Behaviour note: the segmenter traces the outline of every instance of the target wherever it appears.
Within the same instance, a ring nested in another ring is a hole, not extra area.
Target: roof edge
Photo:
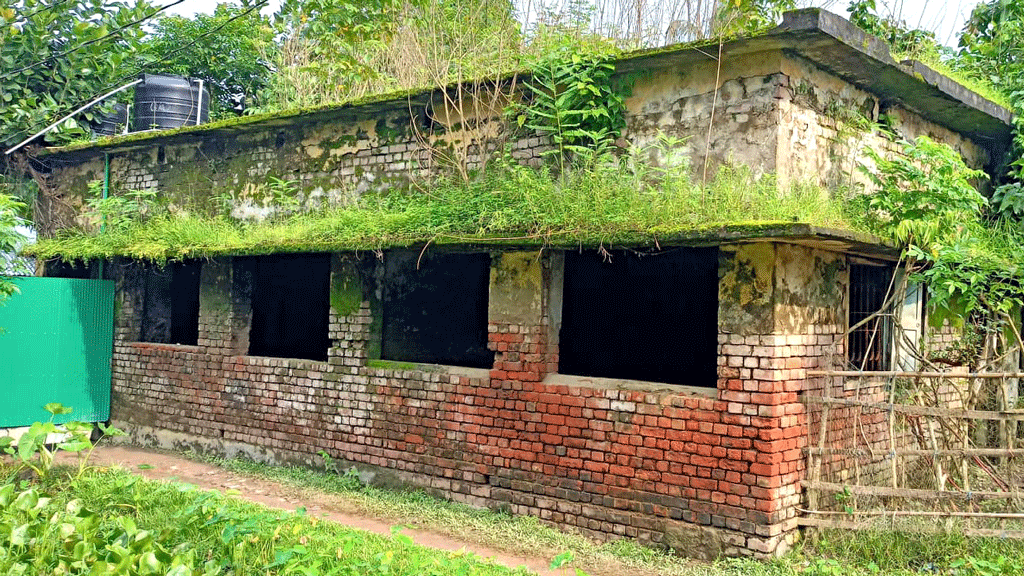
[[[889,103],[896,103],[948,129],[973,139],[989,143],[1000,151],[1010,144],[1012,112],[918,61],[895,62],[884,41],[863,31],[844,18],[823,9],[808,8],[785,12],[780,25],[762,35],[730,39],[722,45],[723,53],[751,53],[772,49],[789,50],[811,61],[816,65]],[[135,133],[40,150],[37,156],[93,156],[105,152],[126,151],[162,142],[186,139],[198,135],[264,129],[297,121],[309,122],[357,111],[408,105],[409,101],[430,97],[440,87],[425,87],[375,95],[342,103],[235,118],[200,125],[160,131]],[[718,51],[718,41],[701,41],[627,53],[616,60],[617,71],[627,71],[673,65],[686,58],[715,58],[713,53],[701,49],[711,47]],[[529,74],[520,71],[503,74],[497,81]]]

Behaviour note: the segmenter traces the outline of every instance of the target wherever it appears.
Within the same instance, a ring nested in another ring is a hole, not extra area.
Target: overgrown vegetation
[[[473,575],[526,573],[488,563],[470,554],[436,551],[417,546],[396,528],[389,539],[310,518],[301,509],[295,512],[272,511],[212,492],[203,492],[187,485],[150,483],[123,471],[100,471],[88,465],[88,457],[95,445],[89,440],[93,425],[75,422],[56,426],[51,422],[33,424],[13,446],[11,437],[0,438],[0,446],[11,458],[0,457],[0,573],[17,576],[41,574],[136,576],[219,576],[257,574],[290,575],[348,574],[371,575]],[[57,452],[82,453],[77,469],[54,466]],[[67,415],[70,409],[54,404],[46,406],[53,416]],[[100,425],[105,435],[121,433]]]
[[[0,192],[0,305],[4,298],[14,293],[16,289],[9,276],[20,271],[20,264],[16,255],[25,239],[17,230],[24,222],[19,215],[23,205],[12,197]]]
[[[622,91],[613,85],[614,64],[610,61],[615,53],[613,47],[596,44],[588,50],[581,50],[577,47],[557,46],[531,64],[531,79],[524,84],[530,96],[524,103],[514,108],[519,126],[529,129],[542,136],[549,137],[554,147],[544,154],[555,157],[559,169],[565,169],[564,162],[570,154],[580,160],[601,159],[609,154],[613,143],[625,125],[625,108]]]
[[[9,147],[107,90],[134,72],[130,63],[138,52],[145,30],[131,23],[151,16],[159,9],[145,0],[126,1],[106,0],[94,2],[62,2],[56,5],[46,0],[0,0],[0,147]],[[48,143],[59,143],[89,135],[88,123],[99,110],[91,110],[78,119],[69,119],[44,139]]]
[[[405,522],[415,517],[415,527],[445,534],[467,541],[515,553],[553,555],[557,552],[571,555],[575,565],[587,571],[609,570],[683,576],[863,576],[881,574],[904,576],[925,573],[953,576],[983,576],[1010,575],[1024,564],[1024,543],[1003,539],[967,538],[955,532],[940,534],[911,534],[886,531],[853,533],[837,531],[824,531],[783,558],[767,561],[744,559],[726,559],[713,563],[694,562],[627,541],[597,544],[584,538],[543,525],[532,517],[515,517],[436,499],[418,491],[390,491],[362,485],[354,475],[340,473],[329,460],[324,471],[298,467],[276,467],[239,459],[228,460],[191,455],[232,472],[271,480],[302,490],[302,497],[324,502],[324,493],[334,498],[326,500],[331,507],[393,522]]]
[[[756,177],[745,168],[723,167],[708,186],[693,184],[687,170],[657,168],[639,157],[643,152],[637,150],[636,155],[590,168],[569,169],[558,175],[505,161],[467,182],[455,176],[432,183],[430,194],[392,190],[364,196],[354,205],[284,215],[259,223],[235,221],[222,214],[203,216],[191,211],[163,212],[148,219],[110,228],[105,232],[64,230],[54,239],[43,240],[26,250],[40,258],[91,259],[120,255],[155,260],[217,255],[377,249],[421,243],[489,244],[510,243],[541,246],[607,245],[612,244],[653,245],[691,237],[710,238],[724,230],[755,233],[760,229],[801,223],[840,228],[852,228],[841,201],[817,186],[799,186],[780,194],[776,180],[769,176]]]

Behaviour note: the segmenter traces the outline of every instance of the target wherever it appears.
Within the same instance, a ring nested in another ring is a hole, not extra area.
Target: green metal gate
[[[55,421],[104,421],[109,418],[111,383],[111,362],[113,338],[114,282],[107,280],[26,277],[13,279],[21,292],[0,303],[0,428],[22,426],[50,418],[43,406],[55,402],[73,408],[72,414],[58,417]]]

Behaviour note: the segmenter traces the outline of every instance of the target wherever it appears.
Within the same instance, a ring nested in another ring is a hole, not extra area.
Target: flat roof
[[[722,54],[732,56],[777,50],[803,57],[825,70],[878,97],[883,103],[900,105],[939,125],[1000,151],[1009,146],[1012,112],[917,61],[895,62],[883,41],[866,33],[838,15],[816,8],[785,12],[781,25],[761,35],[727,41],[721,47]],[[143,148],[158,144],[170,144],[192,141],[198,138],[264,130],[349,117],[355,119],[386,110],[408,108],[409,104],[426,105],[437,88],[422,88],[372,96],[339,104],[232,118],[201,125],[168,130],[138,132],[36,151],[37,155],[71,159]],[[627,53],[615,61],[616,71],[620,73],[693,65],[716,59],[719,49],[718,41],[705,41]],[[527,72],[506,75],[506,79],[527,76]]]
[[[241,241],[223,245],[191,244],[186,240],[179,245],[156,241],[151,238],[128,239],[123,245],[94,245],[85,253],[78,253],[78,247],[62,250],[62,239],[44,239],[24,249],[26,255],[48,258],[68,257],[70,252],[76,253],[70,258],[87,261],[101,258],[124,257],[149,260],[177,260],[203,257],[260,255],[290,253],[331,253],[414,247],[452,250],[497,251],[528,249],[632,248],[654,248],[688,246],[717,246],[758,242],[779,242],[876,259],[896,261],[901,253],[895,245],[881,238],[862,232],[825,228],[802,222],[761,222],[711,224],[706,227],[631,234],[600,238],[554,234],[544,237],[503,237],[444,235],[429,237],[409,237],[401,242],[376,242],[372,239],[333,241],[322,239],[292,238],[288,244]]]

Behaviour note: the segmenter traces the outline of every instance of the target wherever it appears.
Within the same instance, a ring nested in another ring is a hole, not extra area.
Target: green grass
[[[510,570],[465,553],[452,553],[419,547],[397,531],[385,537],[356,530],[296,512],[273,510],[226,495],[203,491],[189,485],[148,481],[121,469],[91,470],[72,483],[58,475],[35,487],[43,498],[37,506],[12,504],[3,490],[20,492],[29,486],[23,482],[0,488],[0,539],[6,546],[0,553],[0,567],[16,575],[19,562],[27,565],[25,574],[51,573],[55,562],[79,552],[66,544],[82,537],[98,550],[100,560],[116,560],[127,549],[136,550],[135,561],[163,561],[162,575],[171,561],[194,566],[190,576],[259,574],[474,575],[526,574],[522,569]],[[549,558],[570,551],[578,568],[606,573],[700,576],[845,576],[940,574],[950,576],[990,576],[1018,574],[1024,569],[1024,544],[1012,540],[966,538],[957,534],[910,534],[882,531],[870,532],[826,531],[779,560],[724,559],[713,563],[690,561],[625,541],[599,545],[578,536],[557,531],[530,518],[517,518],[431,498],[420,492],[389,491],[361,486],[350,476],[295,467],[274,467],[243,460],[205,459],[230,471],[275,481],[303,490],[332,494],[354,511],[403,524],[415,518],[415,526],[509,552]],[[28,522],[32,550],[12,543],[12,531]]]
[[[308,576],[324,574],[365,575],[480,575],[527,574],[523,569],[510,569],[465,553],[453,553],[420,547],[396,530],[390,537],[355,530],[298,513],[273,510],[213,492],[205,492],[188,485],[148,481],[121,470],[88,473],[70,484],[51,484],[48,503],[41,497],[36,509],[18,510],[17,502],[6,508],[0,490],[0,537],[27,520],[30,535],[37,536],[24,545],[11,544],[10,555],[0,552],[0,564],[10,575],[27,568],[26,574],[49,574],[62,561],[71,574],[70,560],[79,554],[89,566],[105,562],[144,566],[134,571],[115,572],[127,575],[151,573],[143,567],[153,563],[163,565],[153,573],[165,574],[173,560],[193,567],[189,575],[303,574]],[[92,545],[98,549],[93,555],[79,551]],[[38,488],[41,496],[46,496],[46,486]],[[68,547],[68,541],[85,543]]]
[[[811,540],[803,542],[784,558],[764,561],[740,558],[726,559],[711,563],[688,560],[626,540],[602,544],[545,525],[530,517],[516,517],[433,498],[419,491],[395,491],[363,486],[350,475],[298,467],[277,467],[245,460],[193,456],[236,473],[272,480],[298,489],[335,495],[340,506],[358,513],[395,522],[415,518],[416,527],[513,553],[548,556],[567,551],[572,553],[582,570],[602,568],[605,573],[615,566],[644,573],[685,576],[846,576],[942,574],[952,576],[987,576],[1017,574],[1016,569],[1024,567],[1024,542],[986,538],[967,538],[959,534],[913,534],[879,531],[824,531]]]
[[[950,79],[990,101],[1011,111],[1015,109],[1010,100],[1001,92],[985,79],[977,78],[953,67],[941,59],[940,55],[932,51],[926,51],[918,53],[892,53],[893,60],[899,61],[910,59],[919,61],[936,72]]]
[[[331,494],[338,498],[337,504],[344,509],[390,522],[407,524],[499,550],[533,556],[552,557],[563,552],[572,552],[578,565],[584,568],[612,563],[667,574],[689,575],[702,573],[703,565],[625,540],[603,544],[597,544],[581,536],[561,531],[543,524],[533,517],[513,516],[432,497],[421,491],[399,491],[364,486],[350,476],[321,470],[287,466],[273,466],[242,459],[222,459],[189,454],[194,457],[236,473],[267,479],[300,489]]]
[[[714,240],[724,231],[757,236],[762,229],[801,223],[856,231],[845,211],[843,200],[816,186],[799,186],[782,191],[772,176],[753,177],[748,170],[723,167],[706,187],[692,183],[686,170],[661,170],[638,163],[623,162],[615,166],[573,170],[557,178],[544,170],[508,164],[493,168],[469,182],[444,178],[420,190],[365,195],[357,204],[283,216],[263,223],[242,223],[223,216],[201,216],[193,210],[184,215],[160,214],[144,221],[110,228],[105,232],[64,231],[56,238],[42,240],[24,252],[44,259],[88,260],[121,256],[158,261],[218,255],[261,254],[279,252],[325,252],[390,248],[424,243],[469,245],[572,246],[627,245],[644,246]]]

